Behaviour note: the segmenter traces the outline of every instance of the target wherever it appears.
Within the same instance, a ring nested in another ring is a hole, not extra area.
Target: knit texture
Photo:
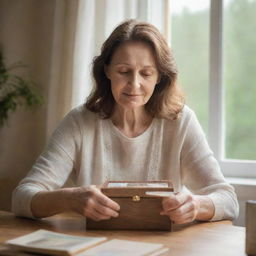
[[[238,202],[233,187],[226,182],[218,164],[209,147],[203,131],[194,113],[188,106],[184,106],[179,119],[171,120],[155,118],[144,133],[134,138],[130,138],[121,133],[113,124],[110,119],[101,119],[95,114],[89,111],[82,105],[72,110],[63,120],[53,134],[45,150],[39,157],[28,174],[13,192],[12,205],[13,212],[20,216],[33,217],[30,206],[32,197],[41,190],[54,190],[63,186],[70,176],[77,186],[87,186],[93,184],[99,185],[108,180],[132,180],[136,181],[149,180],[172,180],[176,192],[181,191],[186,188],[192,193],[200,195],[208,195],[214,203],[215,213],[212,220],[233,219],[238,216]]]

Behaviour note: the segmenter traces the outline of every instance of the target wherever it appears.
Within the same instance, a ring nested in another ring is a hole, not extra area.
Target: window
[[[187,103],[197,114],[197,116],[206,134],[208,129],[208,94],[209,74],[209,14],[210,0],[201,1],[201,4],[195,5],[195,1],[174,1],[173,5],[171,5],[172,19],[171,26],[172,32],[171,41],[171,45],[178,67],[179,74],[178,77],[179,81],[178,82],[181,86],[186,94]]]
[[[170,0],[171,24],[171,45],[177,62],[179,73],[179,82],[186,93],[188,105],[195,111],[208,138],[210,145],[226,176],[256,177],[256,82],[256,33],[256,0],[182,0],[176,1]]]
[[[226,115],[225,122],[226,132],[225,149],[226,157],[234,159],[256,159],[256,115],[255,111],[256,95],[256,37],[255,33],[256,29],[256,1],[246,0],[241,0],[231,1],[224,1],[223,18],[223,66],[223,84],[225,87],[224,101],[225,99],[225,111]]]

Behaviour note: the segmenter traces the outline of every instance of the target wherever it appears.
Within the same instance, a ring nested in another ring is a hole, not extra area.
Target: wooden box
[[[162,208],[162,200],[164,196],[168,196],[168,194],[173,193],[173,188],[170,181],[152,181],[146,182],[124,181],[120,182],[116,181],[111,181],[104,183],[101,189],[102,192],[120,205],[120,210],[118,218],[112,218],[108,220],[94,221],[88,218],[86,221],[86,229],[100,229],[104,230],[108,229],[115,230],[162,230],[171,231],[172,225],[169,217],[160,215]]]

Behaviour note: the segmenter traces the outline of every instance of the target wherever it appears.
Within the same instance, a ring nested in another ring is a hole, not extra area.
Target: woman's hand
[[[184,193],[177,193],[179,194],[174,194],[170,196],[163,199],[162,203],[163,207],[163,211],[159,214],[169,216],[172,221],[177,224],[182,224],[191,222],[195,220],[198,213],[199,212],[200,204],[196,197],[190,194]]]
[[[177,224],[183,224],[191,222],[195,220],[209,220],[213,217],[214,213],[214,206],[210,198],[206,196],[193,195],[188,193],[184,193],[180,192],[181,193],[174,194],[170,196],[165,198],[162,200],[163,210],[160,214],[169,216],[172,221]]]
[[[82,215],[90,218],[96,221],[109,219],[112,217],[118,217],[118,211],[120,210],[120,206],[115,202],[103,194],[96,186],[93,185],[88,187],[82,187],[74,188],[72,192],[71,201],[71,209],[76,212]]]

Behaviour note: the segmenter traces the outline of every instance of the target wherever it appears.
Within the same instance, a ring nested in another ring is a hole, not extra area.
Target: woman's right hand
[[[92,185],[88,187],[78,187],[72,189],[71,204],[71,209],[76,212],[86,217],[88,217],[96,221],[109,219],[112,217],[118,217],[118,211],[120,210],[120,206],[116,202],[112,200],[101,192],[95,185]]]

